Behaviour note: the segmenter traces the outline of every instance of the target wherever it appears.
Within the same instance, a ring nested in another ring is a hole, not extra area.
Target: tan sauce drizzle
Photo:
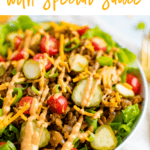
[[[82,99],[81,103],[81,107],[84,108],[86,106],[87,100],[89,97],[89,95],[91,87],[93,81],[93,77],[91,75],[87,80],[86,88],[85,89]]]
[[[8,90],[6,95],[6,99],[3,104],[2,111],[3,109],[3,115],[4,116],[0,117],[1,120],[3,118],[9,113],[10,109],[10,101],[12,97],[12,95],[14,84],[19,77],[20,73],[20,71],[22,68],[22,67],[24,60],[20,60],[17,66],[17,72],[15,76],[13,76],[11,82],[9,84]]]
[[[33,37],[32,37],[30,45],[32,46],[33,45],[40,41],[41,36],[40,33],[35,34]]]
[[[61,84],[62,92],[66,92],[66,85],[63,80],[64,80],[65,72],[65,67],[63,67],[61,73],[58,78],[58,84]]]
[[[74,126],[70,135],[68,139],[62,147],[61,150],[70,150],[72,148],[72,144],[74,140],[77,136],[81,127],[81,125],[83,121],[83,116],[80,116],[79,120],[78,121]]]
[[[29,30],[26,30],[25,32],[25,36],[24,49],[24,54],[25,54],[24,58],[27,60],[29,57],[28,49],[29,49],[31,39],[33,32]]]
[[[44,90],[43,91],[42,96],[40,100],[41,105],[45,100],[46,96],[48,95],[49,89],[47,85],[46,85]]]
[[[37,112],[39,104],[37,99],[35,98],[33,98],[33,100],[30,111],[30,117],[28,119],[25,129],[25,131],[23,139],[21,143],[21,150],[36,150],[40,149],[38,147],[40,140],[43,129],[43,126],[39,132],[35,131],[33,131],[33,125],[32,121],[37,118],[36,112]],[[44,114],[43,112],[39,118],[40,121],[44,121],[42,120],[45,119],[45,117],[47,113],[48,112],[44,112]]]
[[[73,59],[72,63],[71,64],[71,70],[73,68],[76,62],[77,56],[78,58],[79,54],[76,54]]]
[[[92,118],[92,120],[99,118],[100,118],[101,114],[103,113],[103,109],[101,109],[95,113]]]
[[[54,74],[57,68],[57,66],[60,62],[61,61],[61,57],[60,56],[55,60],[54,67],[53,66],[52,71],[50,75],[51,76]]]
[[[78,137],[79,138],[81,143],[84,143],[87,137],[89,137],[91,131],[92,133],[94,130],[93,126],[90,126],[87,130],[86,132],[82,133],[79,134]]]

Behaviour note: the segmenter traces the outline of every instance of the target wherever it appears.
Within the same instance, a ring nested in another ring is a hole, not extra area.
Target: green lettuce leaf
[[[117,46],[117,44],[112,38],[109,34],[101,30],[100,29],[97,25],[95,28],[91,29],[90,29],[84,34],[83,34],[81,38],[84,39],[86,38],[91,39],[93,37],[99,37],[103,39],[104,39],[107,44],[107,51],[110,51],[112,47]]]
[[[90,127],[92,125],[94,128],[94,132],[97,128],[98,119],[91,120],[91,117],[86,117],[85,120],[88,124]]]
[[[135,104],[131,106],[128,106],[126,109],[122,110],[124,122],[127,123],[130,121],[134,121],[140,113],[140,111],[138,105],[139,104]]]
[[[109,57],[102,56],[98,58],[98,61],[101,66],[113,66],[113,59]]]

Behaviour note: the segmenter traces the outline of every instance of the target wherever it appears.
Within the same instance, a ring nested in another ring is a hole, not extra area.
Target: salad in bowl
[[[127,49],[120,46],[114,41],[110,35],[101,30],[98,26],[91,28],[87,25],[81,26],[63,21],[59,22],[44,22],[38,23],[34,22],[27,16],[19,16],[16,21],[12,21],[6,24],[0,25],[0,150],[54,150],[112,150],[119,146],[132,131],[141,115],[141,109],[144,99],[141,95],[141,82],[139,76],[140,72],[136,60],[136,56]]]

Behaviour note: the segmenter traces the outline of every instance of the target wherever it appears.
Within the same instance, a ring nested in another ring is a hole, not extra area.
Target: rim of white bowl
[[[144,87],[145,92],[144,99],[144,103],[141,116],[140,117],[135,127],[127,138],[116,148],[114,149],[116,150],[120,150],[124,145],[126,143],[130,140],[128,139],[131,139],[134,134],[137,130],[142,121],[143,118],[146,113],[147,108],[148,104],[148,85],[147,80],[145,76],[144,72],[139,62],[140,61],[137,62],[139,67],[140,72]]]

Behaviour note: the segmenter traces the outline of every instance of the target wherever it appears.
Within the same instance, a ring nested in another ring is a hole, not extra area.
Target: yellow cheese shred
[[[75,105],[72,107],[79,112],[79,113],[83,115],[90,116],[92,117],[94,114],[90,113],[80,109],[80,108]]]
[[[35,56],[35,53],[30,49],[28,49],[28,53],[32,56]]]
[[[92,52],[94,52],[94,48],[91,42],[89,42],[85,47],[91,51]]]
[[[9,82],[7,82],[0,85],[0,92],[2,90],[6,90],[8,88],[9,84]]]
[[[132,86],[127,83],[123,83],[123,84],[127,89],[132,90]]]
[[[61,61],[60,64],[61,65],[67,68],[67,71],[70,72],[70,69],[68,64],[63,61]]]
[[[23,114],[21,114],[20,117],[25,121],[27,121],[27,117]]]
[[[64,61],[65,57],[64,52],[64,47],[63,49],[64,43],[64,34],[61,34],[60,37],[60,48],[59,52],[60,50],[61,61]]]
[[[116,98],[117,102],[118,102],[122,101],[120,99],[119,92],[116,92]]]
[[[62,21],[60,23],[63,25],[61,26],[65,26],[71,28],[75,30],[77,30],[81,29],[81,26],[79,26],[75,24]]]
[[[11,98],[10,103],[9,101],[10,105],[15,101],[17,95],[15,93],[15,96]]]
[[[6,125],[9,125],[10,124],[20,116],[22,115],[20,114],[22,114],[27,110],[29,109],[30,105],[28,102],[26,105],[22,107],[22,109],[17,112],[13,117],[8,120],[8,124]]]
[[[105,102],[104,100],[103,104],[107,107],[118,107],[117,103],[115,102]]]
[[[10,60],[12,53],[12,49],[10,48],[8,48],[8,51],[7,60]]]

